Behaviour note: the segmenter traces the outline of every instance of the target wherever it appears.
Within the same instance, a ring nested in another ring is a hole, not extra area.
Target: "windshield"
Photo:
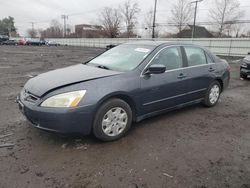
[[[147,56],[154,48],[153,46],[135,45],[128,45],[124,44],[126,45],[121,45],[113,48],[100,55],[89,62],[88,65],[92,65],[97,67],[102,68],[124,72],[132,70],[138,66]]]

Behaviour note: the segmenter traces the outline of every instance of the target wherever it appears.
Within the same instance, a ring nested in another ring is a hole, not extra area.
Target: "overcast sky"
[[[0,19],[5,18],[3,17],[11,16],[15,18],[16,24],[15,24],[18,29],[18,32],[22,35],[26,35],[27,29],[31,28],[31,22],[35,22],[35,28],[45,28],[49,26],[52,19],[57,19],[62,23],[61,15],[64,14],[69,15],[68,24],[72,25],[79,24],[87,23],[92,24],[98,24],[98,16],[103,7],[117,7],[125,0],[0,0]],[[175,1],[173,0],[158,0],[158,5],[157,22],[161,23],[169,21],[170,12],[172,5]],[[146,15],[145,13],[149,10],[154,6],[154,0],[131,0],[131,2],[138,2],[141,10],[140,14],[138,15],[139,19],[139,23],[137,27],[142,29],[142,22]],[[207,15],[210,7],[212,7],[213,0],[205,0],[199,4],[199,8],[197,17],[197,21],[207,21]],[[250,0],[239,0],[241,4],[241,8],[245,11],[245,17],[242,19],[246,19],[250,20]]]

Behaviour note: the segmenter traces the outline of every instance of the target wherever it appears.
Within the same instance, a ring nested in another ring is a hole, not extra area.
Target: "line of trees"
[[[136,25],[138,25],[138,17],[140,10],[138,3],[127,0],[116,8],[106,7],[100,12],[99,17],[99,22],[98,24],[102,26],[103,30],[99,32],[99,36],[112,38],[121,37],[126,37],[128,38],[137,36]],[[244,15],[244,11],[241,10],[239,0],[214,0],[214,2],[208,13],[208,22],[211,22],[213,34],[218,37],[226,37],[234,35],[235,37],[239,37],[244,31],[246,37],[250,32],[245,31],[242,24],[237,23],[237,20],[241,19]],[[194,8],[189,0],[177,0],[172,4],[171,13],[168,19],[165,20],[170,23],[171,23],[171,27],[174,27],[176,33],[180,33],[185,29],[188,24],[192,25],[193,18],[194,14]],[[59,21],[52,19],[50,27],[44,30],[39,30],[29,29],[27,32],[30,37],[35,37],[39,35],[43,38],[59,38],[63,37],[63,28]],[[142,28],[145,28],[149,36],[152,32],[153,16],[153,9],[150,9],[143,20]],[[160,36],[160,30],[159,25],[156,29],[156,37]],[[171,34],[167,36],[174,37],[183,37],[180,35],[175,35]],[[67,30],[68,36],[70,36],[70,29]],[[162,34],[165,38],[167,35]]]
[[[48,29],[42,30],[40,28],[39,33],[41,38],[62,38],[63,36],[63,27],[61,23],[57,20],[56,21],[55,19],[51,21],[50,26],[51,27],[46,28]]]
[[[234,37],[239,37],[240,33],[242,29],[242,24],[237,23],[237,20],[241,19],[244,15],[244,11],[240,9],[240,4],[238,0],[214,0],[212,7],[209,9],[208,18],[208,22],[211,22],[213,33],[218,37],[226,37],[230,36],[234,34],[236,36]],[[187,24],[192,22],[194,13],[193,8],[188,0],[177,0],[177,1],[173,6],[171,12],[172,15],[170,20],[168,21],[175,24],[176,29],[179,33],[184,29]]]
[[[153,18],[153,8],[147,11],[143,20],[143,23],[139,24],[138,21],[138,17],[141,11],[137,2],[130,0],[126,0],[125,2],[116,7],[106,7],[101,10],[98,17],[98,24],[102,28],[99,34],[99,37],[108,37],[112,38],[119,37],[138,37],[137,30],[138,26],[146,31],[149,36],[152,32]],[[208,25],[211,24],[210,28],[215,36],[220,37],[227,37],[231,36],[240,37],[245,32],[245,36],[250,36],[250,30],[247,31],[243,24],[237,22],[243,17],[245,12],[241,10],[239,0],[212,0],[214,1],[207,16],[207,21]],[[164,26],[170,26],[175,29],[175,33],[180,33],[185,29],[188,24],[192,26],[192,22],[194,17],[194,9],[193,4],[190,3],[190,0],[176,0],[171,6],[171,11],[169,16],[166,20],[167,24]],[[57,20],[52,20],[50,26],[45,29],[27,29],[28,36],[33,38],[39,36],[42,38],[59,38],[63,37],[63,25]],[[8,17],[0,20],[0,35],[17,35],[17,30],[14,24],[14,17]],[[159,24],[156,23],[156,37],[161,36],[167,37],[166,31],[163,31]],[[70,27],[67,27],[67,37],[75,37],[76,35],[72,34]],[[176,35],[171,34],[170,37],[176,36],[181,37],[180,35]]]
[[[129,0],[127,0],[116,8],[105,7],[100,13],[98,17],[98,24],[102,26],[103,29],[98,33],[98,36],[113,38],[118,37],[135,37],[136,35],[135,27],[138,22],[137,20],[137,16],[140,11],[139,7],[137,2],[133,3]],[[62,38],[63,36],[63,27],[58,20],[52,20],[50,25],[51,26],[44,30],[40,29],[36,30],[37,29],[28,29],[27,32],[29,37],[33,38],[38,36],[38,35],[42,38]],[[72,37],[76,36],[77,35],[71,34],[70,35],[70,30],[68,26],[67,33],[67,37],[73,36]]]
[[[236,29],[236,35],[239,35],[239,27],[241,27],[241,25],[235,24],[237,20],[243,17],[244,15],[244,11],[240,9],[240,4],[238,0],[218,0],[213,3],[215,4],[214,8],[211,8],[209,12],[209,16],[211,17],[212,21],[216,23],[215,28],[217,30],[219,38],[220,37],[222,37],[227,31],[227,35],[230,35],[230,31],[231,32]]]
[[[14,24],[15,24],[14,18],[9,16],[10,17],[4,18],[1,20],[0,21],[0,35],[6,35],[10,37],[11,36],[17,36],[18,34],[17,35],[17,30]]]
[[[54,19],[52,19],[49,27],[45,29],[33,29],[35,28],[29,29],[27,31],[28,37],[33,38],[35,38],[39,36],[41,39],[48,38],[62,38],[63,36],[63,27],[61,23],[58,20]],[[69,30],[68,32],[70,32]]]
[[[128,37],[128,38],[137,36],[136,35],[136,33],[135,28],[138,22],[137,19],[137,15],[138,15],[140,11],[138,3],[128,0],[121,4],[116,8],[107,7],[103,8],[98,17],[98,23],[96,23],[102,27],[102,28],[103,29],[96,33],[93,32],[88,36],[95,37],[95,33],[97,37],[101,37],[99,36],[111,38],[122,37]],[[59,33],[59,29],[63,30],[61,26],[60,27],[59,26],[55,26],[55,24],[51,24],[51,27],[47,29],[42,33],[42,37],[61,37],[63,36]],[[58,32],[57,31],[56,36],[51,34],[52,33],[48,31],[55,29],[55,27],[56,27]],[[71,36],[77,36],[77,33],[76,35],[72,34]],[[69,35],[66,36],[69,37]]]
[[[250,32],[245,31],[243,25],[237,22],[237,21],[243,17],[245,12],[240,9],[240,5],[239,0],[214,0],[212,6],[209,10],[208,17],[208,24],[212,26],[210,27],[214,36],[221,37],[226,37],[233,36],[238,37],[244,33],[250,33]],[[107,37],[135,37],[136,33],[135,26],[138,24],[137,17],[140,11],[139,7],[137,3],[133,3],[128,0],[117,8],[104,8],[100,16],[100,23],[104,28]],[[185,29],[187,25],[192,25],[194,17],[194,8],[190,1],[191,0],[176,0],[172,5],[171,10],[171,14],[167,20],[165,21],[169,22],[171,27],[174,27],[176,32],[179,33]],[[148,34],[152,33],[153,15],[153,8],[147,12],[142,25],[148,33]],[[158,30],[156,27],[156,37],[160,36],[159,25],[158,26]],[[180,35],[169,35],[172,36],[176,36],[181,37]]]
[[[135,27],[138,22],[137,21],[137,16],[140,11],[137,1],[133,3],[129,0],[122,4],[117,8],[112,8],[106,7],[102,10],[100,15],[99,16],[100,25],[102,25],[104,29],[104,32],[107,37],[114,38],[119,36],[122,37],[134,37],[136,36]]]

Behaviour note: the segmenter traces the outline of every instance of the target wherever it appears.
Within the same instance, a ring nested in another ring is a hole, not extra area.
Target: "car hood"
[[[250,55],[246,55],[248,56],[245,56],[243,60],[250,61]]]
[[[46,93],[57,88],[85,81],[101,78],[118,74],[122,73],[120,72],[112,71],[90,66],[79,64],[80,65],[76,65],[51,71],[46,73],[41,74],[31,79],[25,84],[24,89],[34,95],[40,97]]]
[[[249,64],[250,64],[250,56],[248,57],[243,59],[242,62]]]

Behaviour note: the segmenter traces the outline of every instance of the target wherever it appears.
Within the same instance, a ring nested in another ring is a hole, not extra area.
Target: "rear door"
[[[182,52],[181,48],[178,46],[173,47],[166,47],[160,50],[151,61],[148,66],[155,64],[161,64],[166,66],[166,72],[161,74],[141,75],[141,93],[140,98],[142,107],[142,111],[144,114],[172,107],[186,102],[185,94],[189,91],[188,84],[188,80],[186,70],[187,69],[183,69],[184,66]]]
[[[187,61],[187,67],[188,65],[187,72],[188,77],[189,75],[190,84],[189,82],[190,89],[189,100],[194,100],[204,98],[207,89],[209,85],[215,77],[214,73],[216,72],[216,66],[215,64],[206,52],[201,48],[193,46],[184,46],[184,50]]]

